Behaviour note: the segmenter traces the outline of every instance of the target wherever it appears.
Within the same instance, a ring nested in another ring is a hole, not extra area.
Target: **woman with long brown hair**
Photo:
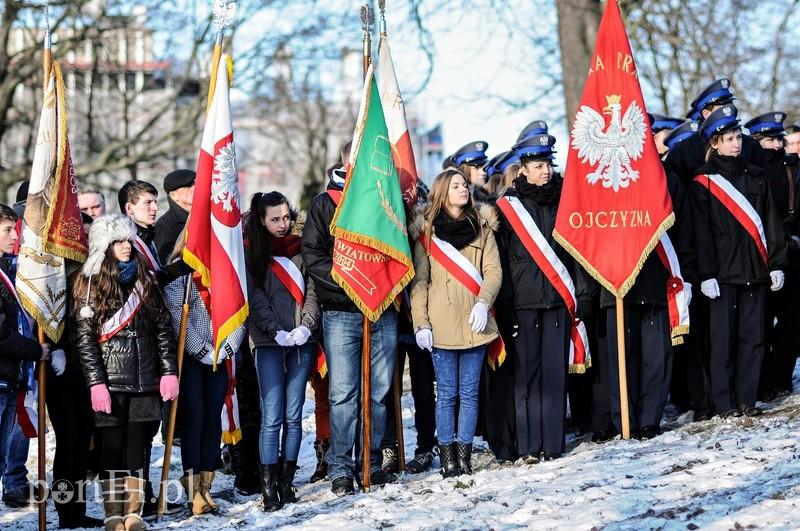
[[[447,168],[433,180],[428,206],[420,206],[410,228],[412,237],[418,238],[414,251],[415,276],[411,285],[412,318],[418,347],[431,351],[437,385],[436,418],[442,473],[445,477],[472,473],[470,458],[477,419],[480,373],[485,357],[487,345],[498,337],[497,325],[489,310],[499,292],[502,279],[500,260],[494,235],[498,221],[494,209],[486,204],[477,210],[473,205],[468,184],[463,174],[455,168]],[[459,406],[456,425],[456,402]]]
[[[119,215],[107,215],[94,220],[89,235],[89,255],[73,288],[73,311],[77,322],[76,347],[90,394],[95,424],[102,431],[101,466],[100,477],[102,484],[106,531],[144,530],[142,519],[145,450],[156,433],[161,415],[161,401],[173,400],[178,395],[177,365],[170,317],[156,283],[144,259],[135,249],[136,230],[129,218]]]

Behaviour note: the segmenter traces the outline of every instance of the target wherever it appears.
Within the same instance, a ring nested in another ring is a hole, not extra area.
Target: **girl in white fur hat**
[[[177,363],[169,313],[145,261],[132,244],[136,237],[136,230],[129,218],[119,215],[107,215],[94,220],[89,235],[89,256],[75,283],[73,297],[77,319],[76,345],[82,369],[89,387],[96,426],[102,430],[101,469],[106,531],[115,531],[144,529],[141,517],[143,502],[145,451],[157,431],[161,413],[161,401],[173,400],[178,394]]]

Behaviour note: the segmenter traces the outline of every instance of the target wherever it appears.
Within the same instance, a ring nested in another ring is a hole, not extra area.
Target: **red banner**
[[[664,171],[652,137],[635,64],[617,2],[609,0],[599,28],[598,35],[580,105],[573,123],[563,188],[553,236],[606,288],[617,296],[623,297],[633,284],[638,273],[663,232],[672,225],[674,219]]]

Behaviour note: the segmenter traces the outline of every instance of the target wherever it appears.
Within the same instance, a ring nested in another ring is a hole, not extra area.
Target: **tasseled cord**
[[[84,306],[81,309],[79,313],[80,317],[84,319],[89,319],[95,316],[94,312],[89,305],[89,299],[91,287],[92,275],[89,278]]]

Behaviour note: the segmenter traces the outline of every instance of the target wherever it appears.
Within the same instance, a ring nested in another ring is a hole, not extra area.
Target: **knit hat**
[[[84,318],[91,318],[94,314],[89,305],[88,299],[91,286],[91,277],[99,272],[108,248],[115,242],[128,240],[133,243],[136,238],[136,230],[131,220],[126,216],[118,214],[110,214],[99,217],[93,221],[89,234],[89,252],[88,257],[81,270],[83,275],[90,279],[87,290],[85,306],[80,309],[80,316]]]

